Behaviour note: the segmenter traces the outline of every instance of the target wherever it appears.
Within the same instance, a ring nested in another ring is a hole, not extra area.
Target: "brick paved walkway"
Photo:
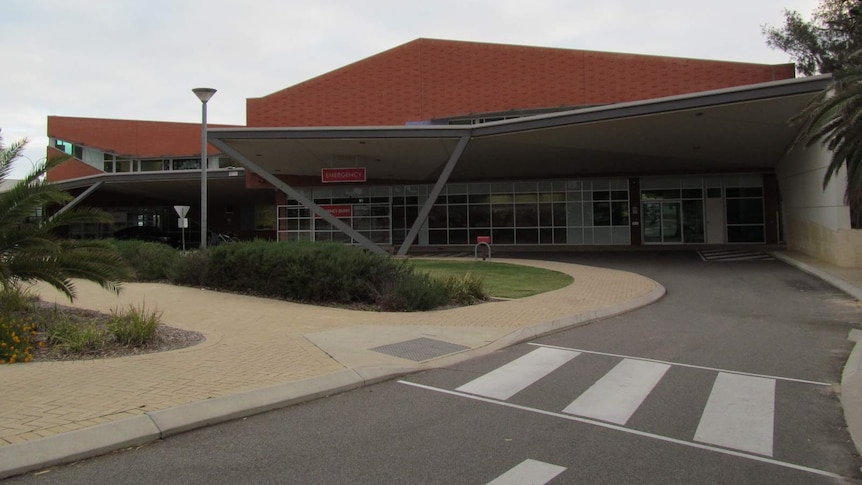
[[[140,304],[163,311],[163,321],[171,326],[202,332],[208,339],[200,345],[176,351],[109,359],[67,362],[43,362],[0,366],[0,446],[45,437],[179,405],[324,375],[355,365],[393,365],[399,358],[369,352],[372,345],[422,337],[435,328],[449,342],[476,348],[520,328],[618,305],[650,294],[659,286],[647,277],[625,272],[552,262],[517,261],[570,274],[576,281],[566,288],[522,299],[423,313],[381,313],[328,308],[159,284],[138,283],[127,284],[120,298],[90,283],[79,282],[76,307],[105,311]],[[44,301],[69,302],[48,287],[38,287]],[[332,346],[335,358],[308,340],[311,335]]]

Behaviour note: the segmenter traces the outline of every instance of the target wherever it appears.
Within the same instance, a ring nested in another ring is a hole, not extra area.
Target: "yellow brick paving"
[[[626,272],[552,262],[508,260],[514,262],[560,271],[573,276],[574,283],[566,288],[522,299],[420,313],[385,313],[329,308],[160,284],[128,283],[119,297],[88,282],[78,282],[75,306],[104,312],[134,304],[162,310],[165,324],[204,333],[205,343],[177,351],[108,359],[61,362],[41,362],[0,366],[0,446],[37,439],[184,404],[323,375],[341,370],[343,366],[303,336],[312,333],[335,329],[368,326],[395,326],[488,327],[513,330],[568,316],[604,308],[641,297],[656,289],[656,283],[646,277]],[[42,299],[66,306],[69,302],[51,288],[38,286]]]

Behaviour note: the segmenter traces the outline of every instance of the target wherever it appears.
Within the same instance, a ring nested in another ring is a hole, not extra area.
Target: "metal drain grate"
[[[464,350],[469,349],[469,347],[423,337],[398,343],[381,346],[370,349],[377,352],[419,362]]]

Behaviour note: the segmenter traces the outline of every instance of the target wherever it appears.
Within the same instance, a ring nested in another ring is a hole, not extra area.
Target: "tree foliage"
[[[852,54],[862,48],[862,0],[822,0],[807,23],[798,12],[789,10],[784,11],[785,21],[782,27],[763,25],[762,30],[767,39],[767,45],[774,49],[779,49],[787,53],[796,64],[797,71],[804,75],[812,75],[820,73],[834,73],[853,65],[859,59],[853,59]]]
[[[36,166],[24,179],[17,182],[7,191],[0,193],[0,283],[5,290],[22,282],[44,281],[62,292],[72,301],[75,296],[73,277],[92,281],[111,291],[119,292],[122,280],[128,273],[127,267],[113,246],[104,241],[96,240],[69,240],[59,237],[58,229],[75,223],[104,223],[112,221],[109,214],[88,208],[67,211],[50,217],[45,214],[45,208],[63,205],[72,199],[71,195],[45,180],[45,173],[67,160],[61,157],[48,160]],[[0,182],[7,180],[12,168],[12,163],[21,155],[27,140],[16,141],[5,147],[0,135]]]

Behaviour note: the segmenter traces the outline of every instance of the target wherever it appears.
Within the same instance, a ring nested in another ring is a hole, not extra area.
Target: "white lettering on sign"
[[[354,167],[352,168],[325,168],[321,169],[321,181],[325,183],[346,182],[366,182],[366,167]]]

